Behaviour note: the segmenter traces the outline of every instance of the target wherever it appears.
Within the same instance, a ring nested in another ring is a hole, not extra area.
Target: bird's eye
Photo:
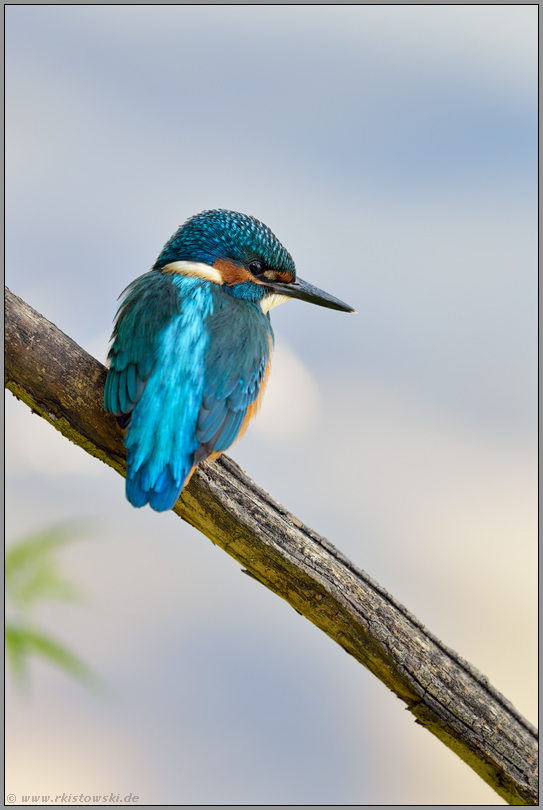
[[[264,263],[258,260],[252,260],[248,265],[248,269],[252,274],[256,276],[261,275],[266,271],[266,267]]]

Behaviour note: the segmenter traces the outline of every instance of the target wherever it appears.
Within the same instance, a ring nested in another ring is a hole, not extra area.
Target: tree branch
[[[230,458],[223,456],[214,463],[201,463],[173,510],[237,560],[249,575],[283,598],[352,655],[406,703],[418,723],[427,728],[477,772],[499,795],[512,805],[537,805],[537,731],[478,671],[429,632],[418,619],[332,545],[293,516],[246,475]],[[125,450],[115,419],[103,411],[102,400],[106,368],[19,298],[6,289],[6,386],[20,399],[74,443],[125,476]]]

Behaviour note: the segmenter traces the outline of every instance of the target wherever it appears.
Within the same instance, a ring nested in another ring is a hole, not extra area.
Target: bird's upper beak
[[[296,280],[290,283],[274,282],[265,285],[276,293],[287,297],[294,298],[325,307],[345,312],[356,313],[356,310],[345,303],[300,278],[296,278]]]

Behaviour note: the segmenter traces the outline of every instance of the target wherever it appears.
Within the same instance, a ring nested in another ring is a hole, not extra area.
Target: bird
[[[121,294],[122,301],[115,317],[104,392],[104,409],[116,417],[127,451],[126,498],[135,508],[148,505],[158,513],[172,509],[199,462],[214,460],[241,437],[258,410],[269,374],[274,337],[269,310],[288,300],[297,299],[344,312],[356,312],[352,307],[298,277],[293,258],[270,229],[254,217],[225,209],[213,209],[191,216],[167,241],[150,271],[135,279]]]

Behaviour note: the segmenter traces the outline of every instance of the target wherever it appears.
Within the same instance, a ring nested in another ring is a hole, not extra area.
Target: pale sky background
[[[536,722],[536,239],[537,9],[535,5],[277,6],[9,6],[7,10],[7,285],[103,361],[119,294],[132,279],[147,271],[170,234],[191,214],[219,206],[262,218],[292,253],[300,276],[355,306],[358,317],[293,302],[271,312],[278,347],[263,413],[231,455],[252,477],[406,604],[431,630],[481,670],[531,722]],[[64,568],[86,593],[79,606],[52,605],[41,612],[41,625],[85,659],[111,687],[107,699],[91,694],[48,665],[34,665],[30,700],[8,691],[7,791],[16,794],[115,793],[139,795],[142,804],[502,804],[501,800],[450,751],[415,723],[402,704],[368,672],[282,601],[240,573],[240,566],[178,518],[128,506],[121,477],[70,444],[7,393],[7,532],[10,543],[31,531],[76,518],[86,526],[82,540],[63,554]]]

